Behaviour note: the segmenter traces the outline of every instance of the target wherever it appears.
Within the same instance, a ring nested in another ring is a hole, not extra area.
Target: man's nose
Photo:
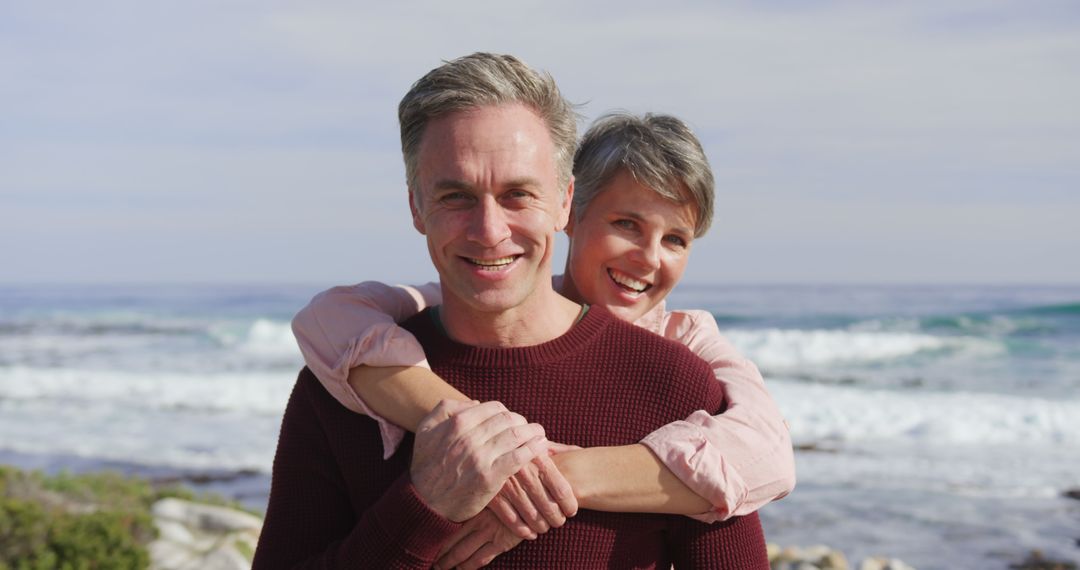
[[[479,201],[472,214],[467,239],[486,247],[494,247],[511,236],[511,231],[508,224],[506,213],[492,196]]]

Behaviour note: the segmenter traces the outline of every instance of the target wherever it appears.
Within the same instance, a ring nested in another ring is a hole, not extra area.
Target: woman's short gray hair
[[[451,112],[481,107],[518,103],[533,109],[546,125],[555,147],[555,160],[561,191],[565,192],[570,180],[577,133],[577,116],[571,103],[563,98],[553,78],[547,73],[534,70],[514,56],[477,52],[448,62],[430,71],[415,83],[401,101],[398,110],[402,150],[406,169],[407,183],[410,189],[417,190],[418,158],[421,140],[428,122]]]
[[[629,113],[612,113],[597,119],[584,135],[574,158],[575,189],[573,201],[575,219],[580,220],[590,203],[612,180],[624,168],[636,181],[664,198],[680,204],[691,203],[696,209],[695,237],[702,237],[711,225],[714,203],[714,177],[700,142],[687,125],[673,116],[660,114],[646,114],[640,117]]]

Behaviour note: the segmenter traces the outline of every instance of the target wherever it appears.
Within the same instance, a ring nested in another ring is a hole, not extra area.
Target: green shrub
[[[144,568],[150,564],[146,545],[157,535],[149,509],[155,497],[152,489],[147,482],[108,473],[74,476],[65,473],[49,478],[38,472],[24,472],[8,467],[0,467],[0,570],[80,570]]]
[[[157,500],[170,497],[239,509],[262,515],[215,494],[197,493],[178,485],[156,487],[148,481],[111,472],[75,475],[64,472],[49,477],[38,471],[28,472],[0,464],[0,570],[101,570],[146,568],[150,562],[146,546],[157,536],[150,508]],[[245,544],[237,544],[245,555],[251,554],[244,551]]]

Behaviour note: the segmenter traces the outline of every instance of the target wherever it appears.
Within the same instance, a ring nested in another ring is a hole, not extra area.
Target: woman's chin
[[[648,311],[650,307],[645,303],[637,303],[629,305],[625,304],[613,304],[610,303],[602,305],[611,313],[621,320],[629,322],[634,322]]]

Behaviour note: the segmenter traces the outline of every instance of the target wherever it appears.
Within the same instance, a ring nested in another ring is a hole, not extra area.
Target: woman
[[[727,393],[727,409],[716,417],[703,410],[661,428],[633,447],[611,448],[564,468],[597,471],[600,479],[623,485],[622,492],[599,493],[581,506],[600,510],[679,513],[712,522],[750,513],[766,503],[787,494],[794,485],[793,455],[787,428],[753,364],[742,358],[720,334],[712,316],[703,311],[667,312],[662,302],[682,276],[693,239],[706,233],[712,217],[713,178],[699,141],[681,121],[670,116],[616,114],[599,119],[585,135],[574,159],[575,189],[572,217],[566,230],[571,239],[566,271],[555,287],[570,300],[604,306],[617,316],[683,344],[709,363]],[[393,324],[440,300],[437,283],[415,289],[366,283],[324,291],[297,315],[292,325],[308,364],[330,393],[348,408],[379,420],[387,457],[393,453],[404,434],[399,426],[412,430],[440,399],[469,399],[426,369],[422,351],[413,337]],[[562,523],[547,509],[522,503],[519,497],[492,502],[493,511],[522,538]],[[613,465],[621,466],[620,478],[601,472]],[[451,565],[468,557],[468,552],[441,561]],[[634,477],[642,479],[636,487],[628,481]]]

